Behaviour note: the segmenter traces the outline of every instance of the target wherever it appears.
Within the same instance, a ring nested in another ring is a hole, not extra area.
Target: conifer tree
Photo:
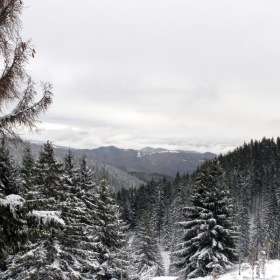
[[[277,197],[276,191],[276,187],[277,187],[274,181],[273,180],[265,198],[264,209],[264,225],[265,235],[264,239],[267,241],[268,239],[271,243],[271,256],[268,257],[277,258],[278,254],[278,243],[280,239],[280,230],[279,203]]]
[[[38,196],[43,198],[43,200],[51,198],[56,202],[47,206],[46,211],[35,211],[36,214],[41,216],[38,226],[43,227],[47,227],[45,232],[37,242],[30,243],[25,252],[17,255],[9,260],[8,269],[5,274],[6,276],[16,280],[23,279],[78,279],[82,280],[89,279],[98,267],[97,256],[97,249],[101,246],[97,237],[93,216],[96,209],[90,194],[78,188],[75,194],[69,191],[69,186],[65,184],[64,175],[62,165],[57,162],[54,156],[54,150],[50,142],[48,142],[41,153],[39,162],[37,167],[40,174],[44,175],[45,181],[40,181],[39,190],[42,194]],[[47,192],[45,188],[49,188]]]
[[[232,261],[236,260],[234,237],[235,233],[233,229],[232,214],[231,215],[232,207],[227,189],[223,182],[223,172],[218,162],[214,161],[213,163],[205,163],[201,168],[195,180],[194,191],[191,200],[193,206],[189,207],[185,207],[185,219],[179,223],[183,229],[182,233],[181,240],[176,246],[175,252],[173,253],[175,257],[172,265],[180,276],[190,278],[209,275],[214,269],[220,273],[226,268],[232,265]]]
[[[93,190],[94,185],[95,185],[93,180],[94,176],[93,172],[89,167],[87,161],[87,159],[85,155],[83,155],[80,162],[79,174],[78,185],[80,188],[81,189],[88,191]]]
[[[122,261],[120,251],[127,241],[127,235],[125,232],[128,228],[120,218],[119,208],[115,200],[115,194],[104,178],[95,186],[93,195],[95,202],[95,209],[94,220],[97,240],[100,245],[97,251],[98,255],[97,259],[99,264],[94,274],[101,280],[109,279],[113,277],[119,278],[121,272],[125,274],[121,269],[121,263]]]
[[[56,201],[63,197],[62,191],[63,185],[63,174],[64,176],[63,164],[59,163],[56,159],[54,153],[54,149],[52,144],[49,140],[44,146],[44,150],[40,154],[37,166],[38,171],[36,180],[39,188],[44,198],[54,198]]]
[[[36,165],[34,156],[32,155],[30,145],[26,145],[26,146],[23,153],[22,160],[22,164],[20,170],[21,179],[22,179],[20,192],[21,196],[25,198],[26,199],[34,199],[34,193],[36,190],[36,186],[35,188],[36,182]]]
[[[154,220],[156,236],[157,236],[159,242],[160,242],[163,235],[163,231],[164,211],[164,195],[165,197],[164,190],[164,186],[162,182],[159,182],[156,187],[156,202],[154,207],[153,220]]]
[[[25,69],[27,63],[30,58],[35,56],[35,51],[30,40],[23,42],[20,36],[21,24],[20,16],[23,9],[23,5],[22,1],[16,0],[1,0],[0,5],[0,73],[0,134],[2,138],[19,138],[18,131],[19,128],[26,128],[33,132],[37,130],[36,124],[38,115],[47,110],[52,102],[52,95],[51,90],[52,86],[48,83],[42,83],[43,95],[39,102],[35,102],[36,92],[33,81]],[[4,113],[10,104],[15,105],[8,113]]]
[[[132,267],[133,275],[136,275],[140,279],[149,279],[148,277],[162,276],[165,274],[164,271],[162,260],[157,242],[157,239],[149,216],[147,212],[143,212],[142,216],[141,216],[139,225],[137,227],[136,235],[133,241],[132,245],[134,253],[131,265]]]
[[[172,205],[172,193],[171,182],[167,182],[165,178],[163,179],[164,189],[164,210],[163,229],[163,240],[164,246],[166,250],[170,250],[171,248],[172,239],[173,231],[173,224]]]
[[[0,270],[6,270],[5,260],[8,254],[16,254],[28,240],[28,229],[26,225],[25,213],[23,209],[24,199],[18,195],[20,184],[19,175],[13,159],[5,145],[0,145]]]
[[[75,192],[79,181],[79,169],[74,166],[74,162],[73,158],[74,156],[70,149],[69,148],[68,153],[64,158],[64,165],[65,179],[65,183],[70,187],[72,192]]]
[[[19,181],[19,175],[14,161],[10,154],[10,153],[7,147],[4,144],[0,145],[0,187],[2,195],[18,194],[20,182]]]
[[[257,211],[257,212],[254,219],[254,225],[252,229],[252,239],[251,248],[263,248],[265,240],[265,234],[261,217],[260,211]]]
[[[243,256],[247,256],[249,255],[250,247],[250,221],[248,201],[250,201],[249,196],[249,192],[248,179],[246,175],[242,172],[240,171],[237,182],[238,189],[236,191],[236,197],[238,192],[239,195],[238,200],[236,204],[238,205],[237,213],[236,215],[237,219],[236,223],[238,227],[239,234],[237,244],[239,254],[240,252]]]

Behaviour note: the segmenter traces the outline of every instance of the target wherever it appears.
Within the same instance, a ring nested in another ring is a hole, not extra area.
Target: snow
[[[60,217],[59,219],[60,213],[59,211],[40,211],[34,210],[28,214],[30,215],[28,216],[33,216],[35,217],[39,220],[41,220],[43,224],[46,224],[52,221],[57,223],[63,225],[65,224],[63,220]]]
[[[260,278],[256,278],[256,273],[253,278],[252,275],[252,270],[249,264],[246,263],[242,264],[241,269],[241,275],[239,275],[238,264],[235,268],[224,274],[219,277],[218,280],[247,280],[251,279],[270,280],[280,280],[280,260],[272,260],[266,263],[265,276],[261,275],[261,277]],[[170,276],[166,277],[157,277],[150,279],[153,280],[173,280],[177,279],[177,278],[173,276]],[[208,276],[204,277],[192,278],[192,280],[212,280],[211,276]]]
[[[4,199],[0,199],[0,205],[4,205],[5,206],[9,205],[10,206],[10,210],[13,215],[15,215],[15,207],[22,208],[25,202],[25,201],[21,196],[13,194],[12,194],[7,196]]]
[[[17,206],[22,207],[25,201],[21,196],[13,194],[6,196],[6,198],[4,199],[0,199],[0,204],[3,205],[10,205],[11,208],[15,208]]]
[[[178,277],[170,276],[164,276],[160,277],[155,277],[151,279],[153,280],[174,280],[178,279]]]
[[[170,262],[170,251],[166,251],[164,250],[164,246],[161,242],[161,244],[159,244],[160,251],[163,263],[163,267],[164,265],[166,275],[168,275]]]
[[[241,275],[239,275],[239,266],[237,265],[229,270],[224,274],[219,277],[218,280],[247,280],[252,279],[252,271],[251,266],[247,263],[243,263],[241,266]],[[265,264],[265,275],[264,278],[262,273],[260,278],[256,278],[256,272],[254,272],[254,279],[264,280],[280,280],[280,260],[271,260]],[[168,273],[170,262],[170,251],[164,251],[164,246],[161,244],[159,244],[161,254],[163,261],[164,267],[167,275]],[[163,276],[165,277],[155,277],[149,280],[175,280],[179,278],[175,276]],[[211,276],[192,278],[192,280],[212,280]]]

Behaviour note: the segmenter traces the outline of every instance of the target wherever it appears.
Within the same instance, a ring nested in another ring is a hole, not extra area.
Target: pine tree
[[[3,143],[1,146],[0,144],[0,187],[2,194],[7,195],[14,194],[18,194],[20,182],[19,181],[19,175],[14,161],[10,154],[9,150],[7,148]]]
[[[238,190],[236,190],[236,193],[239,193],[239,198],[237,204],[238,205],[237,220],[236,225],[237,223],[239,233],[238,240],[238,249],[240,255],[241,253],[244,257],[249,255],[250,247],[250,222],[248,202],[250,200],[249,197],[249,191],[248,182],[247,184],[248,179],[246,175],[240,173],[237,182],[238,186]]]
[[[278,242],[280,238],[279,236],[280,230],[279,206],[279,203],[277,199],[276,190],[277,185],[276,187],[275,181],[272,181],[269,189],[265,198],[266,198],[264,204],[264,217],[263,222],[264,220],[265,241],[269,240],[271,243],[271,256],[268,257],[277,258],[278,252]]]
[[[164,211],[163,230],[163,240],[164,246],[166,250],[170,250],[171,248],[172,239],[173,231],[173,225],[172,206],[172,193],[171,182],[167,182],[165,178],[164,178],[163,182],[164,186]]]
[[[65,183],[70,187],[72,192],[75,193],[78,185],[79,179],[79,169],[74,166],[74,162],[73,158],[74,156],[70,149],[69,148],[68,153],[64,158],[64,167],[65,179]]]
[[[121,273],[121,263],[122,261],[120,251],[127,241],[127,235],[125,232],[128,228],[120,218],[119,208],[115,200],[115,194],[105,179],[103,179],[95,186],[93,195],[95,200],[95,213],[94,215],[97,240],[101,243],[98,249],[97,248],[98,257],[97,257],[99,265],[94,274],[99,277],[100,280],[107,279],[114,277],[119,277]]]
[[[61,191],[63,187],[63,180],[62,176],[64,175],[63,164],[59,163],[56,159],[54,153],[54,149],[52,144],[49,140],[44,146],[44,150],[40,154],[37,166],[38,171],[36,181],[41,192],[44,198],[54,198],[56,201],[63,198],[63,194]]]
[[[20,170],[21,179],[22,179],[20,192],[21,196],[25,198],[26,199],[34,199],[35,194],[36,190],[35,186],[36,184],[36,166],[35,159],[31,151],[30,145],[26,145],[26,146],[23,153],[22,160],[22,164]]]
[[[156,202],[154,207],[153,220],[154,220],[156,236],[157,236],[159,242],[160,242],[163,235],[163,231],[164,211],[164,186],[162,182],[159,182],[156,187]]]
[[[20,186],[20,182],[17,170],[14,161],[5,145],[1,145],[0,148],[0,222],[0,270],[6,270],[5,259],[8,254],[16,254],[28,240],[28,229],[26,225],[26,217],[23,208],[25,201],[22,197],[17,194]]]
[[[132,245],[134,252],[133,259],[131,264],[132,268],[131,269],[135,278],[136,275],[139,279],[151,279],[148,277],[163,276],[164,274],[164,270],[162,261],[154,230],[149,216],[147,212],[143,212],[141,217],[140,222],[137,228],[136,235],[133,241]]]
[[[92,191],[94,186],[95,185],[93,180],[94,176],[93,172],[89,167],[87,161],[87,159],[85,155],[83,155],[80,162],[79,176],[78,183],[79,188],[88,191]]]
[[[41,153],[37,167],[38,173],[42,176],[44,180],[39,180],[38,195],[40,201],[47,201],[52,199],[55,203],[46,205],[45,211],[32,211],[32,215],[40,216],[34,222],[43,230],[39,240],[31,242],[23,252],[12,257],[8,261],[8,269],[5,273],[6,279],[13,279],[17,280],[22,279],[76,279],[83,280],[90,279],[94,272],[98,268],[97,255],[97,249],[101,246],[97,236],[93,216],[96,210],[93,201],[92,194],[78,188],[75,193],[71,192],[66,182],[62,165],[58,163],[54,156],[54,150],[50,142],[48,142]]]
[[[232,261],[236,260],[233,225],[231,213],[232,207],[227,189],[223,182],[223,172],[218,162],[214,161],[213,163],[205,163],[201,168],[195,180],[194,191],[191,200],[193,206],[189,207],[185,207],[185,220],[179,223],[183,229],[180,243],[176,244],[176,249],[174,253],[175,258],[172,265],[176,268],[178,275],[190,278],[209,275],[214,269],[220,273],[226,268],[232,265]]]
[[[257,212],[254,219],[254,225],[252,229],[252,239],[251,248],[263,248],[265,239],[265,234],[261,217],[260,211],[257,211]]]

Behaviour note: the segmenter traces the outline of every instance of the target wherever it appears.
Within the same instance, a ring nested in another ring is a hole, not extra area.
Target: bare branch
[[[42,83],[43,96],[38,102],[34,101],[37,94],[34,88],[34,83],[26,72],[25,67],[30,57],[34,57],[35,53],[35,49],[31,44],[31,40],[24,42],[20,38],[19,33],[21,26],[20,16],[23,8],[21,0],[0,0],[0,62],[2,62],[2,70],[0,67],[0,115],[0,134],[3,138],[8,137],[19,138],[18,133],[19,129],[25,128],[32,132],[37,130],[38,116],[46,111],[52,102],[52,86],[48,83]],[[9,104],[16,104],[14,108],[9,113],[3,114]]]

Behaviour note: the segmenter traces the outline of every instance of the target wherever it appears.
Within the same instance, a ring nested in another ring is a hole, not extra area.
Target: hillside
[[[123,187],[126,188],[136,188],[140,186],[145,184],[145,182],[121,170],[103,162],[88,157],[88,163],[89,167],[93,170],[97,181],[99,181],[103,175],[104,168],[105,169],[108,181],[111,186],[117,191]],[[10,143],[9,148],[11,153],[16,162],[19,164],[21,163],[22,155],[26,142],[22,143],[20,142],[15,145]],[[55,153],[56,157],[59,162],[63,163],[65,157],[68,152],[68,149],[64,147],[57,147],[54,145],[55,149]],[[43,148],[43,143],[38,144],[32,143],[31,146],[32,152],[36,159],[38,157]],[[79,164],[82,154],[75,153],[75,150],[71,150],[74,155],[74,161],[76,166],[79,166]]]
[[[78,154],[86,154],[88,158],[98,160],[116,167],[126,172],[138,172],[163,174],[174,177],[179,170],[180,174],[186,173],[191,173],[206,159],[213,159],[216,155],[212,153],[201,153],[190,151],[172,150],[172,151],[160,148],[156,149],[147,147],[140,150],[126,149],[120,149],[114,146],[110,146],[108,147],[102,147],[95,149],[75,149],[74,152]]]

